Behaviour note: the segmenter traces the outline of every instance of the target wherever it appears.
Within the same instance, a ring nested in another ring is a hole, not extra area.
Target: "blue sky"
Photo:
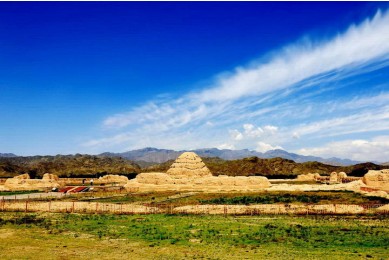
[[[359,160],[389,161],[389,7],[387,3],[363,2],[291,2],[248,2],[244,3],[220,2],[142,3],[138,2],[37,2],[33,3],[1,2],[0,8],[0,152],[12,152],[20,155],[119,152],[150,146],[159,148],[188,149],[210,147],[264,151],[279,148],[302,154],[329,157],[334,156]]]

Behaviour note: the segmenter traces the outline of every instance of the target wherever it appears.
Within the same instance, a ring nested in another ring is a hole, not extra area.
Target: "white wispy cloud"
[[[138,123],[151,123],[169,118],[165,125],[172,127],[184,125],[190,121],[200,119],[215,113],[215,108],[219,107],[228,109],[229,102],[247,96],[256,96],[287,88],[299,82],[324,73],[342,69],[343,70],[388,59],[389,55],[389,16],[388,11],[382,14],[379,10],[372,19],[368,19],[359,25],[353,25],[345,32],[328,41],[318,44],[308,43],[292,45],[285,48],[267,62],[248,67],[239,67],[228,76],[223,76],[217,79],[215,83],[199,93],[190,93],[180,98],[161,103],[150,102],[127,113],[114,115],[104,120],[104,125],[110,127],[121,127]]]
[[[266,152],[270,150],[280,149],[284,149],[280,146],[273,146],[270,144],[262,142],[258,142],[255,150],[259,152]]]
[[[334,156],[342,158],[349,158],[354,160],[363,161],[376,161],[385,162],[389,161],[389,136],[378,136],[368,140],[361,139],[351,140],[344,140],[336,142],[331,142],[322,146],[318,147],[307,148],[303,148],[297,151],[301,154],[308,155],[314,155],[324,157],[332,157]]]
[[[260,152],[265,152],[269,150],[278,149],[282,149],[282,147],[278,145],[272,145],[259,140],[265,139],[269,139],[276,134],[278,130],[277,126],[270,125],[266,125],[262,127],[256,126],[249,123],[245,123],[238,129],[229,130],[230,135],[231,139],[229,141],[228,146],[232,147],[236,147],[245,148],[249,147],[256,150]],[[227,147],[226,142],[222,147]]]
[[[307,124],[303,124],[296,126],[291,130],[299,136],[315,135],[316,137],[344,135],[347,134],[389,130],[389,105],[377,109],[369,110],[365,112],[361,112],[347,116],[341,117],[337,117],[326,120],[320,120]]]
[[[167,98],[151,100],[126,112],[110,116],[103,121],[103,126],[111,136],[90,140],[83,144],[88,147],[121,147],[117,149],[138,148],[144,146],[153,146],[183,149],[205,147],[237,147],[249,144],[241,141],[249,137],[254,140],[249,148],[262,150],[283,147],[297,140],[302,143],[307,136],[332,136],[353,133],[384,130],[389,129],[389,109],[387,105],[388,92],[367,96],[355,96],[350,100],[336,100],[327,101],[314,98],[331,91],[336,91],[337,87],[329,84],[351,76],[371,72],[389,65],[389,12],[378,11],[374,17],[356,25],[352,25],[346,30],[327,40],[296,43],[277,51],[269,58],[257,61],[248,66],[237,68],[231,72],[221,74],[214,79],[213,83],[200,90],[190,92],[178,98]],[[247,122],[262,122],[260,127],[253,123]]]
[[[252,124],[246,123],[247,124],[243,124],[242,129],[243,130],[235,129],[229,131],[231,136],[233,140],[238,141],[240,141],[246,139],[254,139],[275,134],[278,130],[278,127],[276,126],[271,125],[267,125],[263,127],[258,127]]]
[[[231,144],[225,143],[222,144],[216,147],[219,149],[231,149],[229,150],[235,149],[235,146]]]
[[[245,135],[249,137],[260,137],[264,132],[264,130],[260,127],[255,127],[254,125],[250,124],[244,124],[243,126]]]
[[[242,133],[236,129],[232,130],[229,131],[231,136],[233,140],[238,141],[242,140],[244,137]]]

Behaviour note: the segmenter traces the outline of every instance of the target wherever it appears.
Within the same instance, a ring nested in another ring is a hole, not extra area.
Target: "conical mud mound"
[[[211,172],[206,166],[201,159],[196,153],[192,152],[185,152],[179,156],[167,172],[167,174],[174,178],[197,177],[208,177],[212,176]]]

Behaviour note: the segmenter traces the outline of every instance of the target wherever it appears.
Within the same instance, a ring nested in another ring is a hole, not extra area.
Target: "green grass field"
[[[290,216],[266,216],[244,217],[162,215],[103,215],[2,213],[0,221],[0,259],[82,259],[90,257],[102,259],[197,259],[354,259],[389,259],[389,219],[384,217],[352,216],[335,217],[331,216],[302,217]]]

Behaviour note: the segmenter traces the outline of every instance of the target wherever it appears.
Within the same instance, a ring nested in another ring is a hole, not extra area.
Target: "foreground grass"
[[[172,259],[195,258],[222,259],[283,259],[287,258],[298,259],[363,259],[367,258],[382,259],[389,259],[389,222],[388,218],[350,217],[300,217],[286,216],[268,217],[262,216],[250,217],[194,216],[155,215],[97,215],[4,213],[0,218],[0,259],[72,259],[79,258],[120,259],[124,257],[130,259]]]

